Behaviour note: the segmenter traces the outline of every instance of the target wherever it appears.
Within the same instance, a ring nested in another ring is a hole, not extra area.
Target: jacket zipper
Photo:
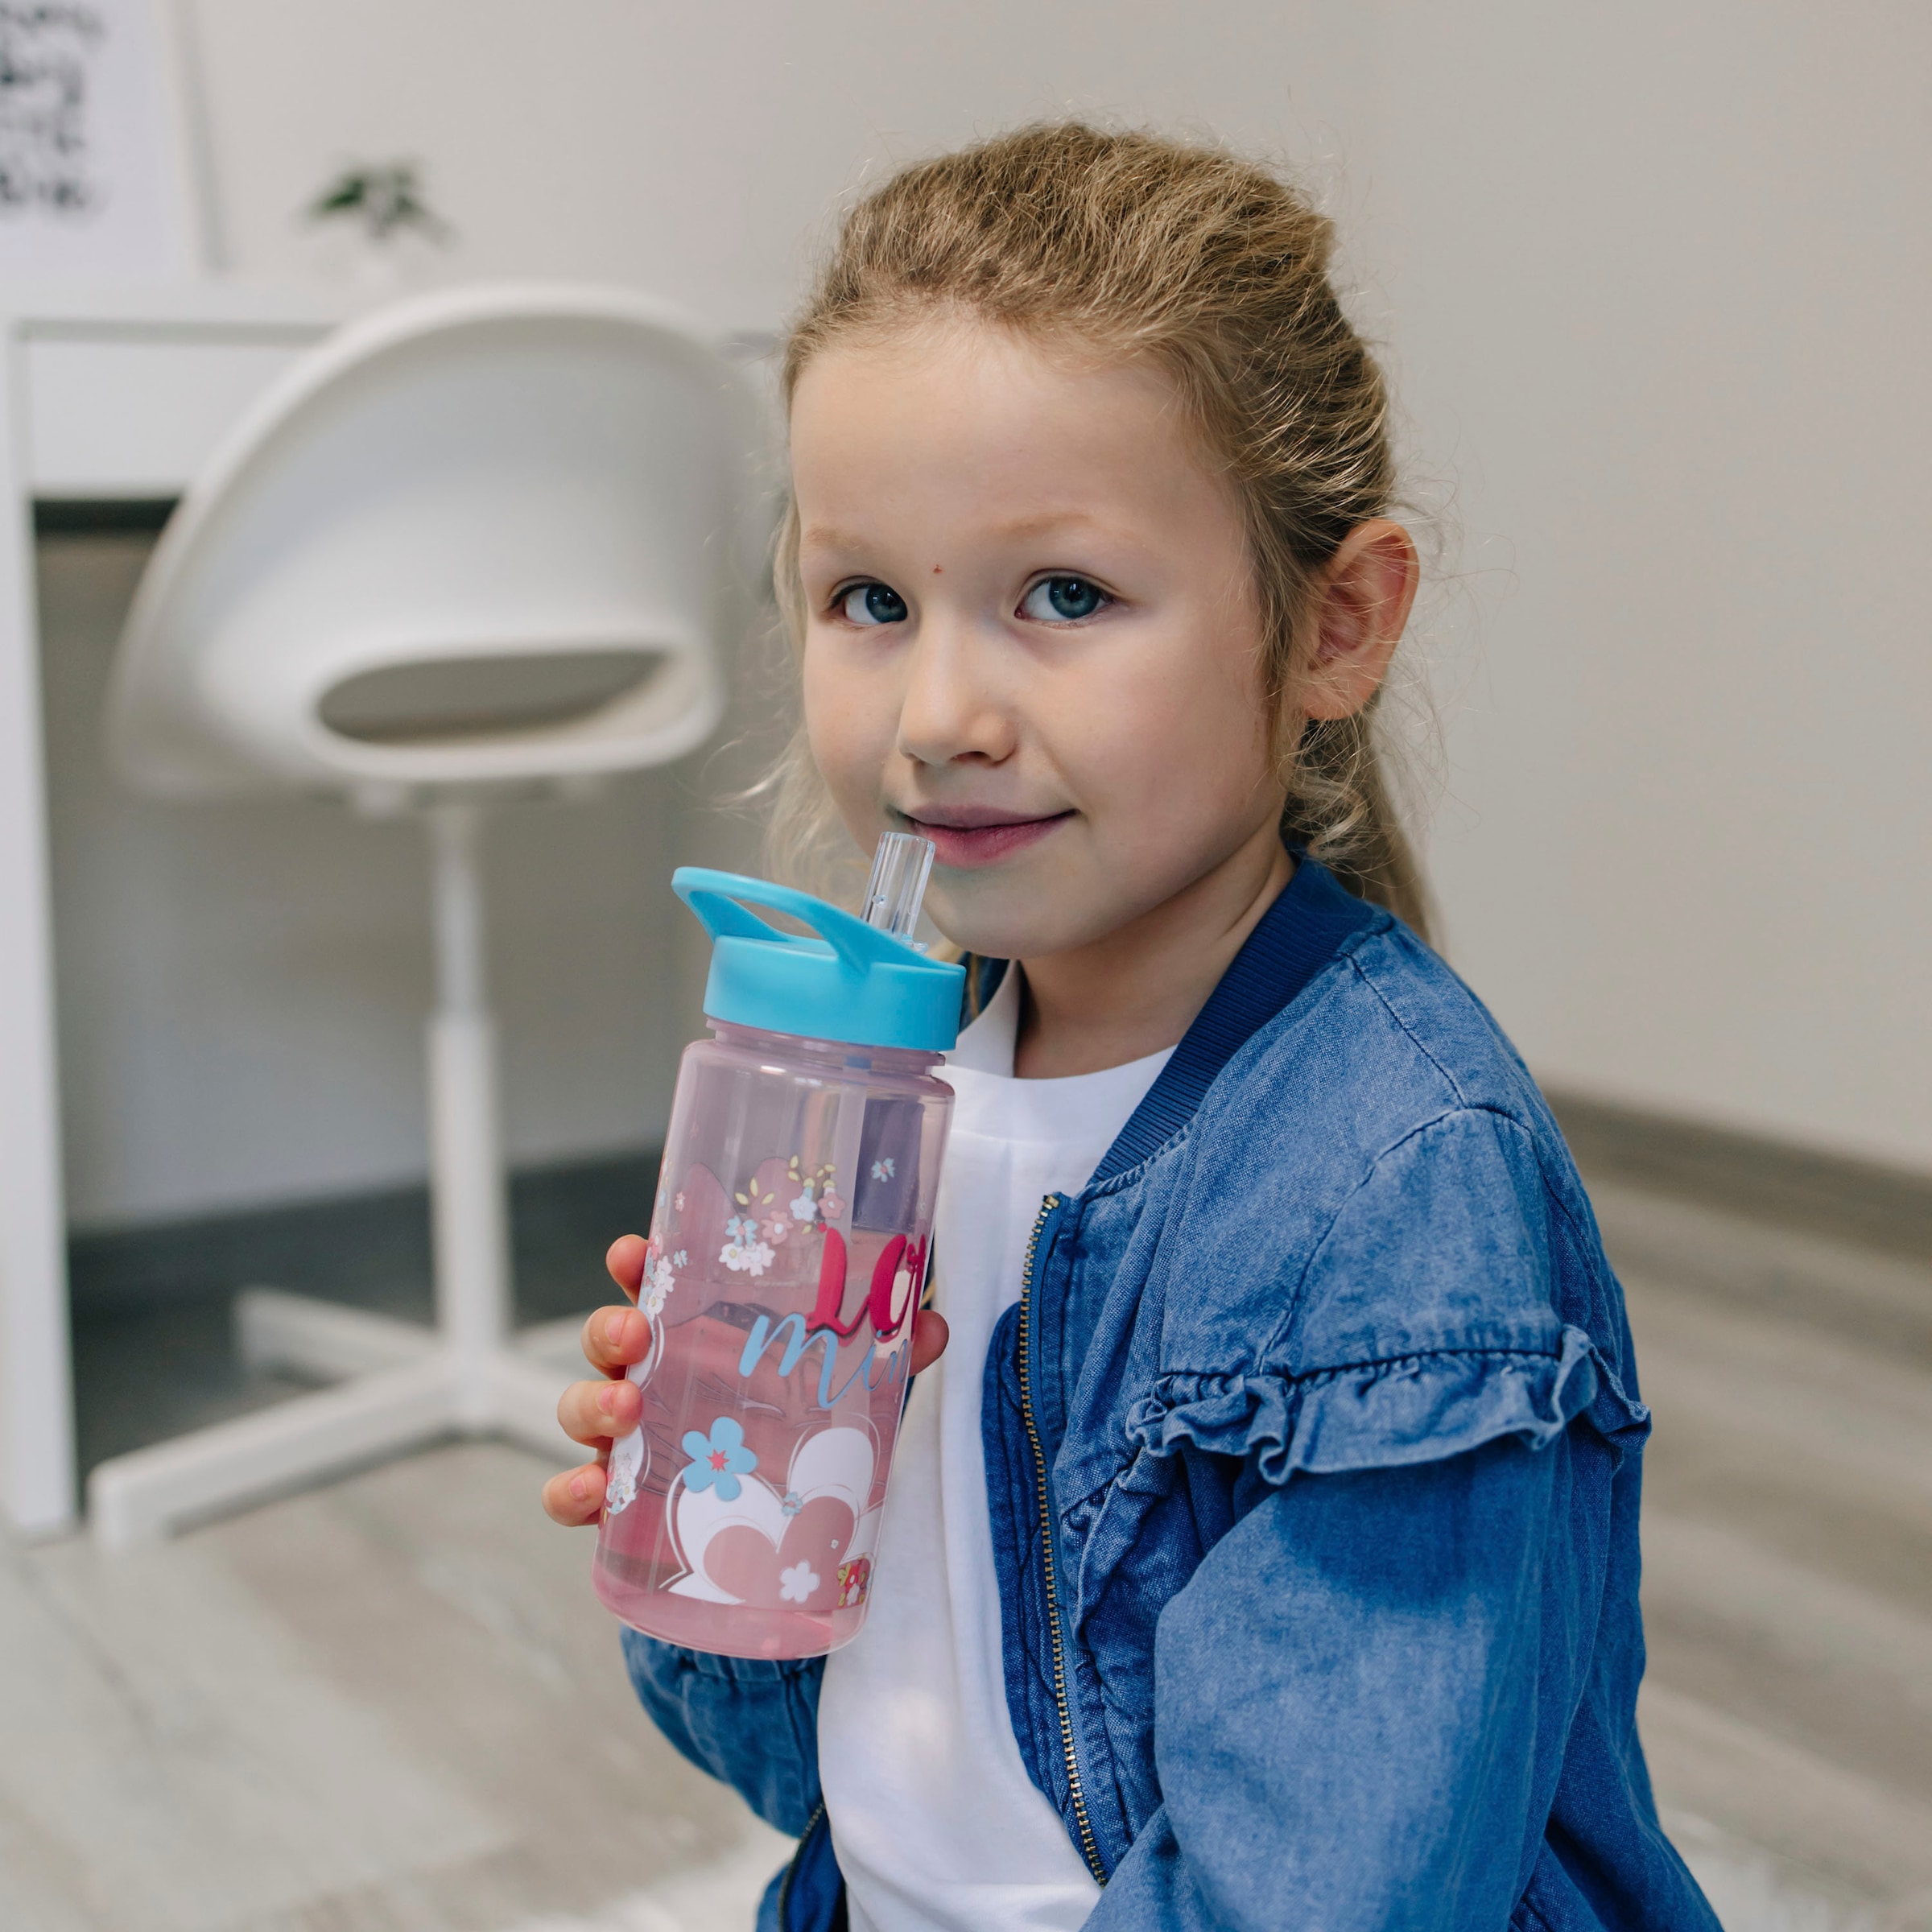
[[[822,1797],[811,1815],[799,1838],[799,1845],[782,1878],[776,1902],[775,1916],[780,1932],[790,1932],[787,1913],[789,1897],[797,1868],[810,1837],[827,1810],[825,1802]]]
[[[1106,1885],[1108,1875],[1101,1860],[1085,1806],[1070,1707],[1066,1691],[1066,1666],[1057,1597],[1046,1464],[1034,1417],[1030,1377],[1030,1350],[1033,1275],[1039,1240],[1048,1216],[1061,1204],[1059,1195],[1046,1195],[1028,1242],[1023,1264],[1018,1340],[1018,1371],[1022,1416],[1034,1460],[1051,1639],[1053,1681],[1071,1795],[1085,1860],[1098,1884]]]

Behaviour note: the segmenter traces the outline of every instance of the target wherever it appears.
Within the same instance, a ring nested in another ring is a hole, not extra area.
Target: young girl
[[[1329,287],[1327,224],[1271,175],[1212,150],[1055,126],[908,169],[854,210],[787,352],[795,497],[778,570],[802,658],[804,724],[780,802],[794,844],[832,818],[865,850],[889,827],[935,842],[931,915],[972,958],[976,1011],[947,1071],[959,1096],[935,1232],[939,1313],[923,1316],[867,1630],[829,1659],[774,1665],[704,1656],[625,1633],[638,1693],[678,1747],[802,1843],[760,1921],[791,1932],[1173,1927],[1713,1928],[1715,1922],[1658,1826],[1638,1740],[1637,1495],[1645,1432],[1620,1294],[1558,1129],[1508,1041],[1426,944],[1421,888],[1376,766],[1369,720],[1415,591],[1415,550],[1395,522],[1384,386]],[[576,1384],[560,1409],[572,1438],[599,1446],[634,1426],[648,1321],[630,1307],[593,1316],[585,1347],[607,1379]],[[604,1476],[594,1461],[547,1486],[558,1521],[595,1520]],[[610,1269],[634,1299],[644,1244],[625,1236]]]

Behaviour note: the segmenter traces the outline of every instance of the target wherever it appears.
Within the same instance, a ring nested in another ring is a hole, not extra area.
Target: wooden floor
[[[587,1542],[545,1524],[534,1504],[540,1466],[513,1449],[473,1443],[439,1450],[199,1531],[159,1551],[108,1561],[84,1541],[0,1548],[0,1926],[19,1932],[692,1932],[748,1926],[756,1895],[785,1846],[658,1740],[623,1682],[612,1623],[589,1592]],[[1596,1187],[1599,1210],[1629,1293],[1645,1392],[1657,1415],[1646,1497],[1645,1599],[1652,1657],[1641,1717],[1661,1804],[1732,1932],[1932,1930],[1932,1275],[1913,1261],[1616,1185]]]
[[[1932,1271],[1912,1263],[1600,1183],[1592,1194],[1628,1294],[1645,1396],[1656,1415],[1644,1509],[1644,1602],[1650,1665],[1639,1715],[1662,1806],[1732,1932],[1750,1925],[1932,1929]]]

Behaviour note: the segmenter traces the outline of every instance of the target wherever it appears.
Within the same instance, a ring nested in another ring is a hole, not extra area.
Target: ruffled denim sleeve
[[[1249,1460],[1263,1480],[1418,1465],[1507,1439],[1544,1450],[1580,1416],[1606,1441],[1628,1448],[1647,1434],[1649,1414],[1619,1375],[1628,1348],[1620,1300],[1563,1162],[1525,1121],[1491,1110],[1463,1107],[1439,1113],[1368,1161],[1321,1223],[1256,1267],[1242,1261],[1267,1255],[1265,1209],[1292,1228],[1305,1225],[1278,1202],[1290,1184],[1271,1167],[1254,1174],[1217,1216],[1241,1240],[1212,1254],[1207,1276],[1168,1286],[1163,1364],[1133,1398],[1125,1419],[1129,1442],[1158,1455],[1186,1446]]]
[[[1128,1435],[1137,1446],[1166,1454],[1184,1443],[1211,1452],[1253,1459],[1259,1474],[1269,1484],[1283,1484],[1297,1471],[1324,1474],[1410,1465],[1455,1455],[1499,1439],[1512,1437],[1533,1449],[1546,1448],[1578,1415],[1587,1415],[1600,1432],[1613,1441],[1639,1440],[1649,1427],[1649,1410],[1629,1397],[1587,1334],[1565,1326],[1556,1352],[1470,1348],[1433,1351],[1307,1373],[1171,1374],[1161,1377],[1129,1413]]]
[[[1297,1480],[1269,1491],[1209,1553],[1161,1616],[1155,1647],[1155,1752],[1162,1801],[1113,1872],[1088,1923],[1088,1932],[1266,1932],[1288,1924],[1342,1932],[1503,1932],[1521,1895],[1525,1836],[1547,1808],[1591,1652],[1587,1628],[1545,1627],[1548,1586],[1575,1612],[1591,1601],[1592,1578],[1563,1575],[1593,1538],[1575,1538],[1572,1520],[1601,1515],[1608,1451],[1560,1439],[1553,1454],[1531,1454],[1508,1435],[1450,1460]]]
[[[1191,1283],[1166,1284],[1163,1360],[1126,1410],[1133,1500],[1161,1498],[1166,1472],[1203,1451],[1222,1463],[1231,1513],[1154,1626],[1152,1729],[1158,1799],[1104,1891],[1088,1932],[1187,1932],[1304,1925],[1335,1932],[1459,1932],[1544,1922],[1522,1905],[1591,1678],[1620,1519],[1635,1508],[1634,1451],[1650,1422],[1624,1370],[1630,1358],[1620,1297],[1581,1206],[1521,1120],[1468,1108],[1445,1112],[1377,1154],[1302,1246],[1285,1245],[1279,1265],[1242,1277],[1234,1246]],[[1103,1589],[1130,1512],[1109,1507],[1092,1538],[1081,1576]],[[1591,1924],[1712,1929],[1707,1913],[1618,1909]],[[1229,1209],[1252,1255],[1267,1252],[1248,1201],[1271,1180],[1269,1169]],[[1607,1740],[1600,1761],[1619,1777],[1636,1761],[1634,1740]],[[1208,1468],[1188,1494],[1220,1495]]]

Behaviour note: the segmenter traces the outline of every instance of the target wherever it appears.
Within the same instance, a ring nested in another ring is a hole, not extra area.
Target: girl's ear
[[[1316,584],[1310,611],[1315,634],[1315,650],[1295,695],[1297,706],[1307,718],[1329,721],[1352,716],[1364,706],[1381,686],[1408,619],[1418,588],[1419,566],[1415,547],[1405,527],[1385,518],[1362,522],[1349,533]]]

